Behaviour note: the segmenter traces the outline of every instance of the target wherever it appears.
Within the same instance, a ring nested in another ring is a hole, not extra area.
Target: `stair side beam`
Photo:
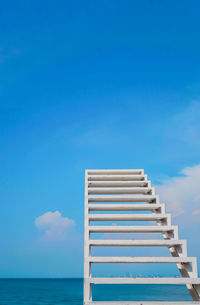
[[[190,277],[188,278],[195,277],[195,279],[198,275],[197,270],[196,260],[195,260],[191,263],[187,264],[183,264],[177,263],[177,267],[182,277]],[[169,250],[173,258],[174,257],[182,257],[185,253],[187,256],[187,244],[185,241],[185,244],[180,247],[169,247]],[[190,294],[194,301],[200,301],[200,285],[185,284]],[[165,232],[161,234],[163,234],[163,238],[166,239],[171,239],[171,232]],[[166,226],[166,221],[167,220],[163,219],[157,221],[159,227],[160,226]],[[178,228],[177,226],[176,232],[174,232],[178,240]],[[159,213],[158,209],[155,213]]]
[[[89,279],[91,276],[91,264],[89,260],[91,250],[89,244],[90,235],[89,226],[89,218],[88,199],[88,175],[86,170],[85,175],[85,205],[84,210],[85,208],[84,215],[85,213],[84,226],[84,304],[92,301],[92,286],[89,280]]]

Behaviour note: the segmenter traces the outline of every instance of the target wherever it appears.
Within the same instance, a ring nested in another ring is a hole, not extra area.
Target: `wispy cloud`
[[[199,121],[200,113],[200,102],[198,101],[193,101],[181,112],[177,114],[171,118],[167,125],[167,130],[166,134],[171,140],[173,139],[193,147],[200,147],[200,119]]]
[[[184,168],[180,173],[180,175],[175,177],[169,178],[164,180],[161,185],[157,186],[156,187],[157,192],[160,196],[161,201],[167,204],[167,210],[171,212],[174,217],[185,214],[188,220],[200,221],[200,216],[199,218],[200,210],[200,165],[196,165],[196,166]]]
[[[43,232],[43,237],[48,240],[55,241],[63,240],[67,239],[69,231],[69,230],[75,226],[75,224],[74,220],[62,216],[62,215],[59,211],[51,212],[53,211],[49,211],[35,219],[35,226],[40,230]]]

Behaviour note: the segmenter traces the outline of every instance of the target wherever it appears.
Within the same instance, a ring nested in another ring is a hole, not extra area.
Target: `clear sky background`
[[[72,277],[83,276],[83,219],[84,197],[84,169],[89,168],[143,168],[155,185],[163,201],[168,204],[168,211],[173,212],[173,224],[180,224],[180,238],[188,240],[188,251],[190,255],[200,257],[199,235],[200,231],[200,36],[200,1],[111,1],[45,1],[7,1],[0,3],[0,141],[1,167],[0,206],[0,277]],[[107,269],[103,267],[99,272],[105,273]],[[148,272],[154,270],[149,267]]]

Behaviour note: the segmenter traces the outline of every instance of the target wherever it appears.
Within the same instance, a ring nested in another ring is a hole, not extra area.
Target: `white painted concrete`
[[[132,278],[118,277],[120,278],[115,277],[117,278],[91,278],[90,281],[91,283],[96,284],[174,284],[178,285],[193,284],[200,284],[200,279],[198,278],[163,278]]]
[[[119,188],[113,187],[89,187],[88,190],[88,194],[151,194],[152,192],[152,188],[146,187],[117,187]]]
[[[88,181],[139,181],[144,180],[146,181],[147,176],[145,175],[88,175]]]
[[[155,246],[168,247],[184,245],[186,244],[186,241],[184,240],[158,240],[160,239],[154,240],[115,240],[105,239],[103,240],[89,240],[89,245],[92,246],[139,246],[137,247],[146,246],[154,247]]]
[[[100,170],[94,169],[96,170],[88,170],[87,173],[89,175],[115,175],[134,174],[138,175],[139,174],[143,175],[144,174],[144,170],[142,169],[125,169],[127,170],[123,169],[119,170],[120,169],[116,170],[110,169],[104,170]]]
[[[155,195],[155,190],[151,186],[151,182],[147,180],[147,176],[142,169],[133,169],[129,170],[87,170],[85,176],[85,226],[84,249],[84,304],[103,305],[109,304],[112,305],[135,305],[148,305],[153,304],[157,305],[172,304],[200,304],[200,279],[198,278],[196,258],[191,257],[187,257],[187,246],[186,241],[178,239],[178,230],[177,226],[172,226],[170,214],[165,214],[165,205],[159,203],[159,197]],[[186,285],[194,301],[199,302],[92,302],[92,284],[182,284]],[[175,263],[180,271],[181,278],[113,278],[93,278],[91,274],[91,265],[97,263],[138,263],[142,264],[151,263]],[[171,257],[120,257],[116,256],[106,257],[95,257],[91,256],[91,247],[102,246],[151,247],[168,247]],[[138,239],[131,240],[121,239],[119,240],[91,239],[91,233],[158,233],[162,233],[163,239],[153,239],[145,240]],[[139,226],[127,225],[116,225],[97,226],[91,225],[90,221],[151,221],[153,220],[157,222],[156,226],[143,225]],[[132,213],[126,214],[119,213],[111,214],[105,211],[131,211]],[[151,211],[151,214],[140,214],[134,213],[136,211]],[[90,213],[93,211],[99,212],[104,211],[104,213]]]
[[[170,217],[170,215],[168,214],[128,214],[90,214],[89,216],[89,220],[92,221],[150,221],[166,219]]]
[[[127,301],[125,302],[118,301],[114,302],[90,302],[85,304],[88,305],[195,305],[200,304],[200,302],[164,302],[146,302],[142,301],[136,302],[131,302]]]
[[[190,257],[89,257],[89,261],[92,263],[191,263],[195,262],[196,258]]]
[[[105,181],[101,180],[103,181],[88,181],[88,186],[91,187],[124,187],[150,187],[150,181]]]
[[[128,194],[130,195],[89,195],[88,197],[88,201],[91,202],[142,202],[159,203],[159,199],[158,196],[152,195],[132,195]]]
[[[119,226],[114,225],[110,226],[89,226],[89,230],[90,232],[109,233],[152,233],[167,232],[171,232],[175,231],[176,228],[177,230],[177,226],[124,226]]]
[[[158,209],[164,208],[164,205],[162,204],[125,204],[127,203],[121,204],[113,204],[115,203],[109,204],[91,204],[91,202],[88,206],[89,210],[92,211],[154,211]]]

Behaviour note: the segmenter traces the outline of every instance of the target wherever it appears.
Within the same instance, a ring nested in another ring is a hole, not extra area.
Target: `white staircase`
[[[85,220],[84,255],[84,305],[103,305],[107,304],[112,305],[117,305],[121,304],[126,305],[130,304],[137,305],[165,305],[200,304],[200,279],[198,278],[196,258],[191,257],[187,257],[187,249],[186,240],[178,240],[178,227],[171,225],[171,215],[165,213],[165,205],[159,203],[159,197],[155,195],[154,188],[151,187],[151,182],[147,180],[147,176],[142,169],[135,169],[131,170],[86,170],[85,175]],[[194,301],[188,302],[146,302],[140,301],[130,302],[115,302],[97,302],[92,301],[92,284],[178,284],[186,285]],[[179,269],[181,277],[177,278],[162,277],[158,278],[140,278],[128,278],[120,277],[104,278],[92,277],[91,272],[91,263],[175,263]],[[168,247],[172,257],[120,257],[116,256],[110,257],[95,257],[91,256],[91,247],[100,247],[98,246],[146,247]],[[162,233],[163,239],[132,240],[90,239],[91,233],[158,233]],[[147,225],[143,226],[133,225],[96,225],[91,225],[90,221],[94,222],[103,221],[156,221],[157,225]],[[148,211],[153,212],[150,214],[136,214],[135,211]],[[91,211],[104,212],[104,214],[92,214]],[[111,214],[107,211],[118,211],[119,213]],[[127,210],[127,214],[119,214]]]

